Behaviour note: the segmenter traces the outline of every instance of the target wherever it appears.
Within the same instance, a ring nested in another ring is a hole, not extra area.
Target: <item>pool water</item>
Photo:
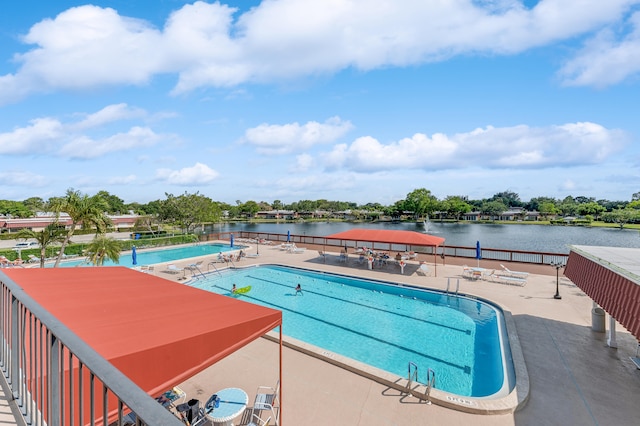
[[[215,243],[191,245],[165,249],[155,249],[151,250],[137,249],[137,265],[149,265],[174,261],[189,258],[214,254],[230,251],[238,250],[246,248],[246,246],[238,246],[230,247],[228,244]],[[120,266],[133,267],[132,256],[128,254],[120,256],[119,263],[115,263],[111,261],[105,261],[103,266]],[[74,260],[61,262],[60,266],[64,267],[85,266],[91,266],[85,258]]]
[[[283,314],[283,334],[406,378],[410,361],[419,367],[418,382],[425,383],[428,368],[436,372],[436,388],[462,396],[485,397],[509,392],[513,386],[510,373],[513,369],[501,311],[490,304],[474,299],[449,295],[417,288],[289,267],[269,265],[224,271],[193,282],[192,286],[229,296],[234,282],[239,289],[251,285],[251,290],[237,297],[242,300],[281,310]],[[302,294],[296,295],[295,286],[301,284]]]

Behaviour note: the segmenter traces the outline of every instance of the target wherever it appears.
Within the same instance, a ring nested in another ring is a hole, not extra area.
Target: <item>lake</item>
[[[447,246],[456,246],[475,247],[476,241],[480,241],[484,248],[559,253],[569,253],[569,245],[606,246],[640,248],[640,233],[636,230],[605,228],[593,228],[569,226],[498,224],[444,223],[430,222],[428,233],[443,237]],[[295,235],[325,236],[354,228],[406,230],[421,232],[426,232],[423,223],[361,223],[339,222],[297,222],[295,223],[245,223],[216,225],[211,232],[228,232],[241,231],[277,233],[286,235],[288,230]]]

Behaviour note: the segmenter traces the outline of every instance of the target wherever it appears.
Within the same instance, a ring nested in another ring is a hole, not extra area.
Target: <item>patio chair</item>
[[[265,420],[261,419],[260,417],[255,414],[252,414],[252,418],[251,421],[245,426],[264,426],[269,425],[269,424],[271,420],[271,416],[270,416]]]
[[[259,386],[257,389],[253,408],[252,415],[261,418],[260,414],[264,411],[270,411],[272,417],[278,425],[278,418],[275,411],[279,408],[279,401],[278,396],[280,385],[279,379],[275,387],[265,386]]]
[[[28,257],[28,263],[38,263],[40,262],[40,258],[32,254],[29,254]]]
[[[426,276],[430,276],[430,271],[429,267],[425,264],[421,264],[419,268],[417,269],[416,273]]]
[[[500,264],[505,273],[511,276],[518,278],[525,278],[525,280],[528,276],[530,274],[526,272],[512,271],[505,267],[504,265]]]
[[[183,278],[186,277],[185,269],[177,267],[175,264],[168,264],[164,272],[171,274],[179,274],[181,271],[183,274]]]
[[[318,250],[318,254],[320,258],[321,257],[326,263],[326,255],[324,251]]]

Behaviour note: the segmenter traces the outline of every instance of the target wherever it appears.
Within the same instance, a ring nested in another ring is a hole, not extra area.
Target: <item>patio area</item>
[[[285,347],[283,354],[282,422],[286,425],[308,424],[313,425],[406,425],[410,424],[487,425],[636,425],[640,414],[637,396],[640,392],[640,372],[629,358],[636,355],[637,342],[623,327],[617,325],[618,349],[606,347],[606,334],[591,330],[591,300],[569,280],[561,276],[559,286],[562,299],[554,299],[556,287],[556,270],[550,267],[513,265],[513,269],[531,271],[525,287],[481,280],[462,279],[462,259],[446,259],[458,264],[438,265],[438,277],[417,275],[418,262],[409,263],[404,275],[392,266],[379,270],[370,270],[360,264],[339,262],[339,252],[329,252],[326,257],[320,257],[314,247],[309,247],[305,252],[293,254],[261,245],[259,257],[245,259],[235,265],[239,267],[257,263],[276,263],[418,285],[443,290],[447,287],[447,278],[460,279],[460,293],[486,298],[499,304],[513,315],[528,372],[530,389],[527,401],[513,414],[489,415],[469,414],[422,401],[298,351]],[[180,385],[190,397],[205,401],[217,388],[240,387],[246,391],[251,403],[258,385],[274,385],[277,379],[278,345],[264,338],[257,340]],[[491,269],[499,266],[481,260],[481,266]],[[247,423],[251,404],[240,424]]]

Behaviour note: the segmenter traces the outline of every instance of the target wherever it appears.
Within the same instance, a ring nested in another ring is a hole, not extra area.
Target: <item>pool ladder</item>
[[[435,385],[436,381],[436,377],[434,369],[428,368],[427,371],[426,383],[426,387],[424,395],[424,399],[426,400],[428,405],[431,405],[430,394],[431,390]],[[410,394],[411,392],[411,388],[414,381],[418,383],[418,365],[412,362],[408,362],[408,366],[407,389]]]
[[[446,294],[449,295],[450,291],[450,287],[451,281],[450,283],[451,278],[449,277],[448,276],[447,281]],[[460,284],[460,280],[461,279],[457,278],[456,287],[455,293],[453,294],[457,295],[459,291]]]

